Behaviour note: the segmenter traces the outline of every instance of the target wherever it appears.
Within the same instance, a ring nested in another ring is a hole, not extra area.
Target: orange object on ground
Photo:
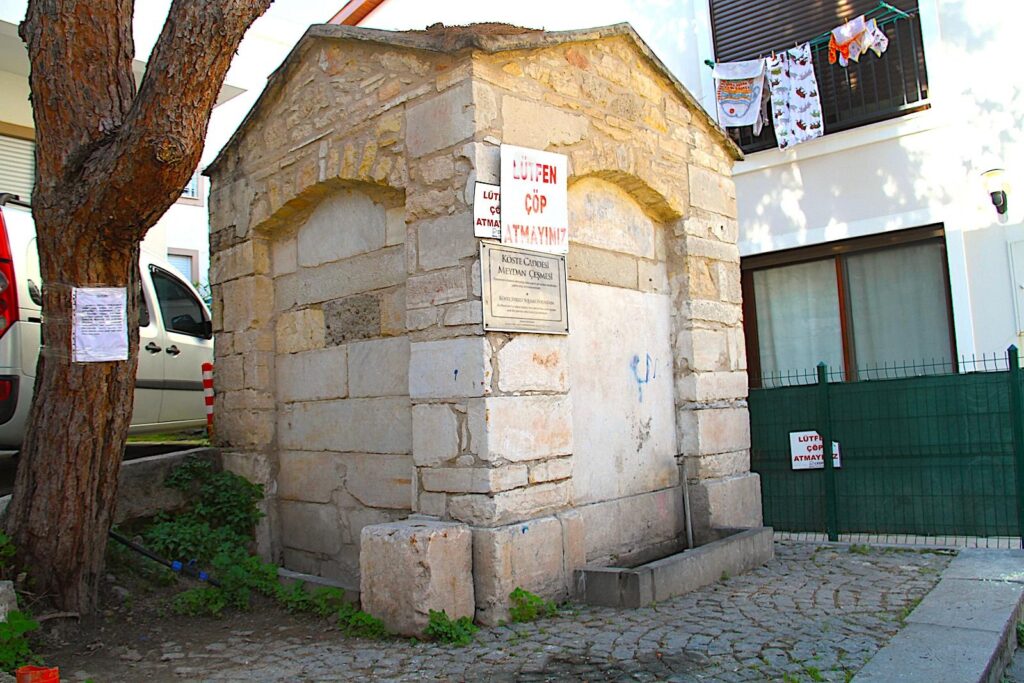
[[[55,667],[24,666],[19,668],[15,671],[16,683],[59,683],[59,669]]]

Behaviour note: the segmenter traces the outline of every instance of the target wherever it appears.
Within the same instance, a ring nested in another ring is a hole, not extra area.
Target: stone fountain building
[[[338,26],[312,26],[272,78],[256,106],[210,169],[217,437],[229,467],[267,486],[266,516],[259,531],[261,551],[292,569],[358,586],[362,529],[416,514],[466,524],[471,534],[471,570],[477,619],[492,623],[503,617],[509,591],[518,586],[548,597],[566,597],[579,566],[627,561],[669,552],[685,544],[684,485],[698,542],[716,527],[757,526],[761,520],[758,476],[749,472],[749,439],[735,194],[730,169],[741,153],[627,24],[558,34],[490,26],[397,33]],[[558,152],[569,157],[568,335],[485,332],[482,323],[480,248],[471,228],[474,181],[499,182],[500,143]]]

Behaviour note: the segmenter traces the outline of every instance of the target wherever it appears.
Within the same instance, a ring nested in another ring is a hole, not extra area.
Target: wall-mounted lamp
[[[982,176],[986,191],[990,194],[991,200],[998,214],[1002,216],[1006,214],[1008,210],[1008,196],[1009,186],[1005,179],[1005,169],[995,168],[982,173]]]

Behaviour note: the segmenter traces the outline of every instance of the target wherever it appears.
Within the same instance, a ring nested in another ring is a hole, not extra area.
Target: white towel
[[[726,63],[717,63],[713,70],[713,74],[716,79],[725,80],[752,79],[764,74],[765,62],[764,58],[752,60]]]
[[[765,59],[717,64],[713,73],[717,81],[717,98],[720,124],[727,127],[753,126],[755,135],[759,134],[764,121],[765,83],[764,73]]]

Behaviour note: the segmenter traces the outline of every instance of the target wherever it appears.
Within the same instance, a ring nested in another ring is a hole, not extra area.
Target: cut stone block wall
[[[473,577],[478,618],[491,623],[504,618],[508,592],[517,585],[554,599],[570,594],[573,570],[588,561],[611,561],[677,546],[683,529],[682,486],[694,492],[696,524],[759,524],[756,475],[750,475],[734,190],[729,172],[739,152],[627,26],[560,34],[529,33],[506,36],[402,34],[336,27],[313,27],[275,76],[245,123],[211,168],[211,236],[219,441],[233,453],[229,462],[268,485],[267,517],[261,535],[261,549],[299,571],[355,578],[361,528],[416,513],[468,524],[473,538]],[[570,168],[569,337],[483,332],[479,248],[471,228],[474,181],[498,182],[500,142],[567,154]]]
[[[394,197],[349,187],[329,193],[296,229],[280,229],[270,236],[275,309],[275,382],[277,414],[277,511],[281,526],[280,543],[286,565],[292,570],[355,582],[359,576],[359,537],[364,526],[400,519],[411,512],[411,483],[414,477],[409,380],[410,343],[404,327],[405,251],[405,213]]]

